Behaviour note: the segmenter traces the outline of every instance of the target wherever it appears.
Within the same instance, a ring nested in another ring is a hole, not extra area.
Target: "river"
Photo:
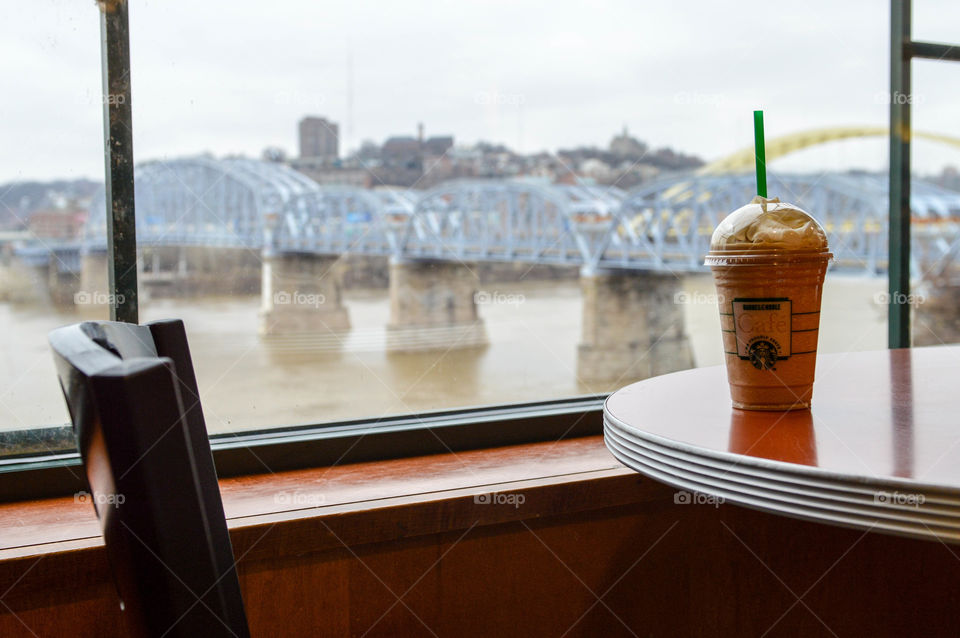
[[[386,290],[347,290],[344,297],[353,328],[343,336],[294,336],[265,339],[257,335],[258,297],[154,299],[142,305],[141,322],[176,316],[185,320],[209,430],[215,432],[388,415],[447,408],[550,399],[611,390],[618,384],[594,385],[577,382],[576,360],[581,318],[580,290],[577,281],[542,281],[482,286],[489,302],[480,307],[490,341],[489,347],[406,354],[387,354],[384,349],[389,308]],[[65,423],[68,419],[45,336],[51,329],[82,319],[73,311],[0,303],[0,429],[10,430]],[[829,274],[825,286],[819,351],[838,352],[886,348],[886,308],[874,299],[886,286],[885,279]],[[694,275],[684,279],[686,325],[698,367],[723,364],[719,323],[710,275]]]

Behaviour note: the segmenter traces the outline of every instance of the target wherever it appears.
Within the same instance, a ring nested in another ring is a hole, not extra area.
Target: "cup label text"
[[[732,302],[732,310],[737,348],[737,354],[740,359],[750,361],[755,368],[762,370],[775,370],[777,361],[788,359],[791,355],[792,307],[791,300],[787,298],[735,298]]]

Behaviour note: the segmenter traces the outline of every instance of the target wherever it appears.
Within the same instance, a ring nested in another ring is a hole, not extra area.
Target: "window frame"
[[[602,406],[607,395],[591,395],[564,399],[434,411],[417,414],[262,429],[210,435],[210,442],[218,477],[272,473],[314,467],[385,460],[548,441],[557,441],[601,434],[603,430]],[[4,502],[71,495],[88,488],[79,453],[75,450],[59,449],[40,455],[35,454],[0,458],[0,503]],[[55,437],[72,439],[72,425],[44,429]]]

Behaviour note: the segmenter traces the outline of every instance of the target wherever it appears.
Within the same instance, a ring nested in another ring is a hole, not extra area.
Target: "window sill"
[[[602,396],[587,396],[559,400],[446,410],[316,425],[303,425],[211,436],[211,446],[218,475],[223,478],[292,470],[434,455],[602,434]],[[42,447],[59,452],[37,456],[17,455],[0,458],[0,503],[75,495],[86,486],[79,455],[73,447],[72,427],[64,427],[19,431],[0,438],[0,449],[10,456],[12,441],[46,441]]]
[[[222,479],[221,491],[236,556],[246,563],[280,559],[338,548],[392,541],[486,525],[615,507],[642,501],[668,500],[672,492],[620,465],[605,448],[601,435],[574,439],[400,459]],[[70,589],[102,584],[109,577],[98,524],[90,504],[69,497],[0,505],[0,578],[12,583],[41,558],[44,568],[30,571],[16,587],[18,596],[71,582]]]

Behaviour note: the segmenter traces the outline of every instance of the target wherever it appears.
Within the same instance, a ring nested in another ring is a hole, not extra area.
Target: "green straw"
[[[762,197],[767,197],[766,173],[765,168],[765,148],[764,137],[763,114],[763,110],[755,110],[754,115],[755,145],[757,194]]]

